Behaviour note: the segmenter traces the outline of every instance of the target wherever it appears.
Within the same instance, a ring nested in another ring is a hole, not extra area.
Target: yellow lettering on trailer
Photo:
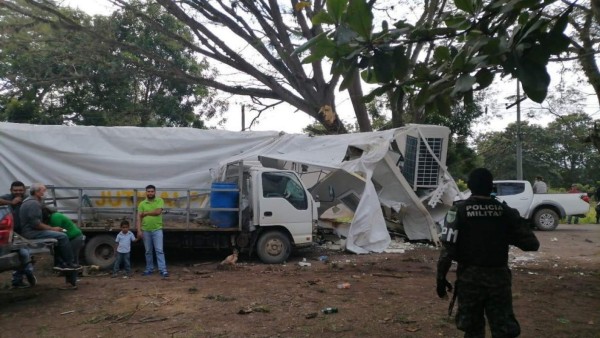
[[[92,199],[92,205],[98,207],[133,207],[133,198],[134,194],[133,190],[106,190],[100,192],[100,198]],[[175,207],[182,208],[187,207],[187,201],[185,193],[182,198],[179,191],[164,191],[160,193],[160,197],[164,200],[166,207]],[[200,194],[197,192],[190,192],[190,204],[197,203],[202,204],[207,197],[207,194]],[[144,191],[137,191],[137,200],[141,201],[146,198]]]

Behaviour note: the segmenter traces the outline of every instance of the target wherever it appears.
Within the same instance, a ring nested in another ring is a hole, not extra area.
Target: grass
[[[595,207],[597,203],[597,202],[594,201],[590,201],[590,206],[591,206],[588,212],[585,217],[580,217],[579,220],[579,224],[596,224],[596,214]],[[566,219],[561,219],[562,223],[566,223]]]
[[[594,224],[596,223],[596,219],[597,213],[595,209],[595,207],[597,204],[597,202],[595,201],[590,201],[590,204],[592,207],[588,213],[585,218],[579,220],[581,221],[585,221],[585,223],[589,223]]]

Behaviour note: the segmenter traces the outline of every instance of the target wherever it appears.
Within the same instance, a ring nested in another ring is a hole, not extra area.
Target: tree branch
[[[254,117],[250,123],[249,127],[246,129],[250,129],[256,122],[263,112],[269,109],[276,107],[276,106],[281,104],[284,101],[279,101],[269,105],[265,104],[260,100],[256,97],[251,97],[252,102],[259,105],[263,106],[264,107],[260,109],[252,107],[249,109],[252,111],[256,111],[258,112],[257,116]]]

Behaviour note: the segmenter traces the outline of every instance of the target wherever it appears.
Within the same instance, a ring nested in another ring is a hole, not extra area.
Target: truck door
[[[306,190],[296,175],[290,172],[274,172],[262,172],[260,188],[258,192],[259,207],[259,221],[261,226],[281,225],[286,226],[294,238],[295,242],[304,242],[298,240],[312,235],[312,206],[309,205],[309,201]]]
[[[531,201],[532,192],[528,193],[526,191],[525,183],[521,182],[495,182],[494,186],[497,196],[500,201],[504,201],[511,207],[517,209],[522,217],[526,217]]]

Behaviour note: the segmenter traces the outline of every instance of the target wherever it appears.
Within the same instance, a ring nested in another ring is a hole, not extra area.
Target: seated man
[[[22,263],[22,268],[13,272],[12,277],[12,284],[11,282],[13,288],[23,288],[32,287],[37,284],[37,280],[34,274],[33,269],[33,263],[32,258],[30,252],[28,248],[20,248],[19,251],[19,256]],[[24,275],[26,277],[29,284],[24,283],[23,279]]]
[[[14,230],[17,234],[21,231],[20,224],[19,213],[25,191],[25,184],[20,181],[13,181],[10,188],[10,193],[0,196],[0,205],[7,205],[13,217],[14,226]],[[19,251],[19,256],[22,263],[21,268],[13,272],[12,279],[12,286],[15,288],[23,288],[33,286],[35,285],[37,281],[33,271],[33,266],[30,251],[26,248],[21,248]],[[24,283],[23,279],[26,275],[29,284]],[[2,215],[0,211],[0,219],[2,219]]]
[[[53,227],[58,227],[62,228],[69,239],[72,248],[74,260],[74,263],[79,264],[80,251],[84,245],[85,237],[82,232],[72,220],[65,215],[46,206],[43,206],[42,213],[43,217],[41,221]],[[60,257],[55,256],[57,261],[60,261]]]
[[[47,189],[42,183],[32,183],[30,190],[30,196],[22,203],[20,211],[21,235],[28,239],[52,238],[57,240],[57,247],[63,263],[59,266],[54,268],[62,271],[71,271],[80,269],[81,267],[74,263],[74,258],[70,242],[67,236],[60,227],[53,227],[42,222],[42,207],[44,199],[44,195]]]

